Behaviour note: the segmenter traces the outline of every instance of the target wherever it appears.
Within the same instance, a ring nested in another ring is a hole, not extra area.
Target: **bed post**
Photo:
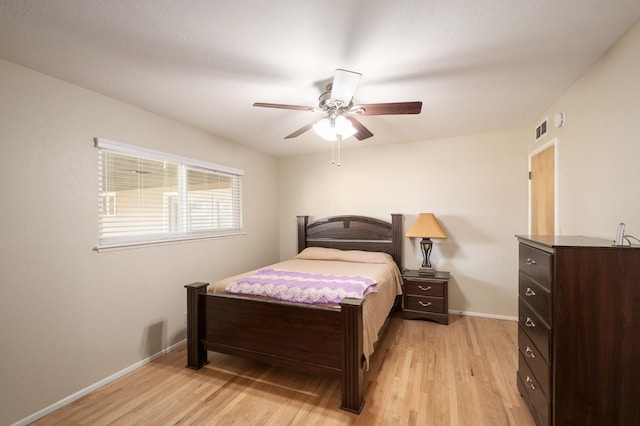
[[[306,235],[308,220],[308,216],[297,216],[298,246],[298,253],[299,253],[306,248],[306,239],[307,233]]]
[[[392,214],[392,256],[394,260],[400,269],[402,269],[402,243],[403,239],[402,230],[402,225],[403,214]]]
[[[202,343],[204,332],[204,312],[200,304],[200,295],[206,293],[206,289],[209,284],[201,282],[196,282],[184,286],[187,288],[187,367],[193,369],[198,369],[208,363],[207,356],[207,352]]]
[[[341,409],[359,414],[364,404],[364,371],[363,348],[363,312],[362,305],[364,299],[345,298],[340,302],[341,310],[342,357],[342,373],[341,377],[342,399]]]

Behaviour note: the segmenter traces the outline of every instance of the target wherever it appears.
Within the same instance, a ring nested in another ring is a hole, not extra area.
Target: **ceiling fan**
[[[255,102],[252,106],[296,110],[320,113],[325,113],[324,117],[316,120],[304,126],[285,137],[285,139],[295,138],[313,128],[320,136],[327,140],[338,141],[353,135],[359,140],[363,140],[373,136],[372,132],[363,125],[355,116],[360,115],[382,115],[417,114],[421,113],[422,101],[387,103],[363,104],[353,104],[353,97],[362,75],[357,72],[340,69],[336,69],[333,81],[326,86],[326,90],[319,97],[319,107],[266,103]]]

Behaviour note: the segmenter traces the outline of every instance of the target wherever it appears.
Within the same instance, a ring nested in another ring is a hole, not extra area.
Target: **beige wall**
[[[432,261],[436,269],[451,271],[453,277],[450,283],[450,309],[475,314],[514,318],[517,313],[516,241],[513,234],[525,233],[527,224],[527,148],[525,132],[505,132],[401,144],[345,150],[342,154],[342,167],[331,165],[329,152],[280,160],[279,192],[281,237],[280,255],[284,258],[296,252],[295,215],[310,214],[313,219],[340,214],[360,214],[390,220],[390,213],[403,213],[405,233],[419,212],[434,212],[450,238],[434,242]],[[404,267],[419,267],[422,259],[418,241],[404,238]]]
[[[186,309],[184,284],[194,281],[210,281],[278,260],[278,223],[276,202],[277,163],[273,158],[215,138],[188,127],[61,81],[0,60],[0,175],[3,189],[0,201],[0,337],[0,424],[12,424],[186,338],[182,314]],[[98,136],[183,156],[244,169],[244,212],[246,236],[99,253],[91,251],[97,241],[97,155],[92,139]]]
[[[533,151],[553,138],[557,138],[558,172],[558,232],[567,235],[578,234],[614,239],[618,222],[625,222],[627,233],[640,238],[640,23],[631,30],[580,79],[567,90],[539,119],[536,124],[548,116],[551,125],[548,135],[535,144],[533,126],[529,133],[529,152]],[[560,128],[553,127],[553,116],[562,111],[566,117],[565,124]]]

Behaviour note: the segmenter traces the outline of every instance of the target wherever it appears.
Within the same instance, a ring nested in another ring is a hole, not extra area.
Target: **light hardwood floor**
[[[497,426],[504,425],[533,426],[534,422],[516,388],[517,352],[517,322],[453,315],[448,326],[421,320],[404,320],[396,313],[379,345],[366,378],[368,384],[363,412],[357,415],[340,410],[340,392],[338,379],[322,378],[272,367],[240,358],[210,353],[208,365],[197,371],[185,369],[186,353],[184,346],[37,421],[34,425],[132,425],[148,424],[159,425],[182,424],[213,425],[284,425],[293,424],[316,425],[450,425]]]

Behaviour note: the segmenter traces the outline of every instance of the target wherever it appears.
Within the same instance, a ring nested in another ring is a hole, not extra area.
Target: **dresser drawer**
[[[535,377],[532,373],[522,355],[520,354],[519,358],[518,381],[518,387],[523,396],[525,395],[528,402],[538,423],[547,426],[549,426],[550,402],[542,391]]]
[[[541,354],[545,360],[549,363],[550,345],[550,329],[526,303],[519,296],[519,323],[522,328]]]
[[[435,297],[444,297],[444,283],[440,282],[429,282],[413,280],[409,279],[405,279],[404,283],[405,285],[405,293],[408,295],[426,296]]]
[[[403,309],[409,310],[425,312],[444,313],[444,299],[436,297],[416,296],[406,294],[405,297],[406,303]]]
[[[547,325],[552,326],[551,305],[551,295],[549,289],[546,288],[537,283],[526,274],[521,271],[519,273],[519,296],[545,321]]]
[[[520,244],[519,249],[519,269],[527,274],[540,283],[550,289],[552,271],[552,256],[551,254],[524,244]]]
[[[522,327],[518,326],[518,341],[519,351],[527,363],[537,382],[545,395],[549,398],[550,396],[550,389],[549,385],[551,381],[550,376],[551,369],[548,363],[544,359],[536,347],[531,341]]]

